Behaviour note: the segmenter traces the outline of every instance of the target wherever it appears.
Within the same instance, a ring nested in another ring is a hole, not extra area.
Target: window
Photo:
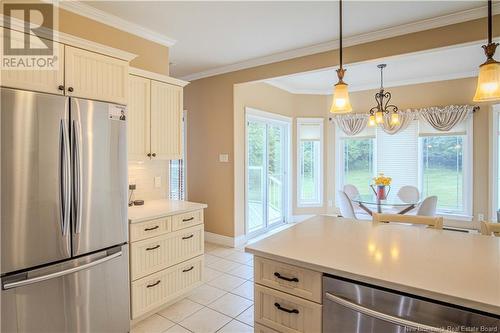
[[[186,111],[183,112],[182,125],[183,151],[184,158],[179,160],[169,160],[169,198],[173,200],[187,200],[186,189],[186,156],[187,152],[186,145],[187,126],[186,115]]]
[[[500,138],[500,104],[493,106],[493,111],[491,114],[492,119],[491,120],[491,132],[492,134],[490,144],[491,149],[490,154],[491,167],[490,170],[490,179],[492,180],[490,183],[490,193],[491,203],[490,220],[500,222],[498,219],[497,212],[500,208]]]
[[[322,168],[323,164],[323,118],[297,118],[297,135],[298,147],[297,160],[298,179],[297,183],[298,191],[297,205],[300,207],[319,207],[323,206],[323,172]]]
[[[370,194],[370,189],[368,186],[374,174],[373,166],[374,138],[359,138],[347,139],[347,138],[343,140],[343,160],[344,184],[351,184],[356,186],[362,195]]]
[[[422,160],[422,197],[433,196],[438,196],[438,205],[437,210],[444,213],[456,213],[460,214],[464,212],[463,171],[463,163],[464,143],[465,139],[463,135],[445,135],[441,136],[432,136],[420,138],[421,142],[422,152],[421,156]]]

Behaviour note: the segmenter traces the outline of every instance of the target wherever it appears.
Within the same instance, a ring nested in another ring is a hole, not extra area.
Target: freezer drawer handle
[[[182,240],[186,240],[191,238],[194,237],[194,234],[191,234],[191,235],[183,237],[182,236]]]
[[[274,303],[274,306],[279,310],[283,311],[287,313],[299,314],[299,310],[295,309],[292,309],[292,310],[282,307],[279,303],[275,302],[277,303]]]
[[[189,218],[184,219],[181,221],[186,222],[194,220],[194,217],[191,217]]]
[[[149,251],[154,250],[160,248],[160,245],[156,245],[156,246],[146,248],[146,251]]]
[[[48,274],[46,275],[36,277],[20,281],[4,284],[3,287],[4,290],[20,287],[40,282],[59,277],[85,270],[98,265],[116,258],[122,256],[122,251],[120,251],[105,257],[83,265],[65,270]]]
[[[191,267],[187,269],[183,269],[182,272],[185,272],[183,273],[188,272],[194,269],[194,266],[191,266]]]
[[[352,310],[377,319],[401,326],[409,328],[418,332],[422,331],[427,332],[452,333],[449,331],[444,329],[431,326],[415,322],[394,316],[376,311],[371,309],[349,301],[343,298],[334,295],[327,292],[325,295],[327,299],[333,302]]]
[[[151,231],[159,228],[158,224],[157,226],[151,227],[149,228],[145,228],[144,231]]]
[[[156,281],[155,283],[147,285],[146,287],[149,288],[157,286],[159,283],[160,285],[161,280]]]
[[[290,282],[297,282],[298,284],[299,280],[299,279],[295,277],[292,278],[288,278],[281,275],[280,273],[276,272],[275,271],[274,276],[275,276],[279,279],[280,279]]]

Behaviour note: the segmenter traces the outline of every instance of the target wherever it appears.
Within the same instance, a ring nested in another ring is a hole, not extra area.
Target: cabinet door
[[[128,156],[129,160],[143,160],[148,158],[147,155],[150,151],[150,101],[151,97],[150,90],[150,84],[151,80],[136,76],[130,75],[129,80],[128,111]]]
[[[1,86],[33,91],[43,92],[57,94],[63,94],[65,89],[62,87],[64,84],[64,45],[54,42],[54,53],[57,57],[55,61],[56,70],[41,70],[43,69],[26,70],[22,69],[18,70],[5,69],[1,71]],[[16,31],[11,31],[11,43],[15,48],[16,44],[20,47],[24,42],[23,38],[24,34]],[[42,41],[36,38],[32,38],[32,42],[42,46]],[[5,34],[5,29],[3,29],[1,33]],[[59,85],[63,89],[59,90]]]
[[[183,91],[182,87],[159,82],[155,81],[151,81],[151,152],[156,159],[178,159],[182,158],[182,129]]]
[[[71,96],[122,104],[127,104],[128,72],[128,63],[125,61],[69,46],[65,46],[65,71],[66,93]]]

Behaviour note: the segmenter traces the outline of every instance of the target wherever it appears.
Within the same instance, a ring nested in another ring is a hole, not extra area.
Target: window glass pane
[[[343,139],[344,149],[344,184],[351,184],[356,186],[362,195],[371,194],[369,186],[373,177],[373,138],[366,138],[364,139]]]
[[[422,155],[423,197],[434,195],[438,197],[438,211],[460,213],[464,213],[463,200],[463,150],[464,136],[435,136],[433,137],[422,137]]]
[[[303,203],[315,203],[320,204],[320,161],[320,141],[314,140],[301,140],[300,145],[300,152],[301,156],[300,163],[300,201]]]

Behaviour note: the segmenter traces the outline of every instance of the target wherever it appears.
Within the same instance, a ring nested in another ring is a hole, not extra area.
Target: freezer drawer
[[[408,295],[329,276],[323,276],[323,332],[339,333],[350,332],[383,333],[426,332],[498,332],[500,328],[500,319],[487,315],[461,309]]]
[[[1,312],[2,316],[1,331],[6,333],[17,332],[49,332],[54,333],[61,332],[114,332],[121,333],[129,331],[129,304],[128,255],[128,245],[112,248],[112,249],[29,272],[12,276],[2,277]]]

